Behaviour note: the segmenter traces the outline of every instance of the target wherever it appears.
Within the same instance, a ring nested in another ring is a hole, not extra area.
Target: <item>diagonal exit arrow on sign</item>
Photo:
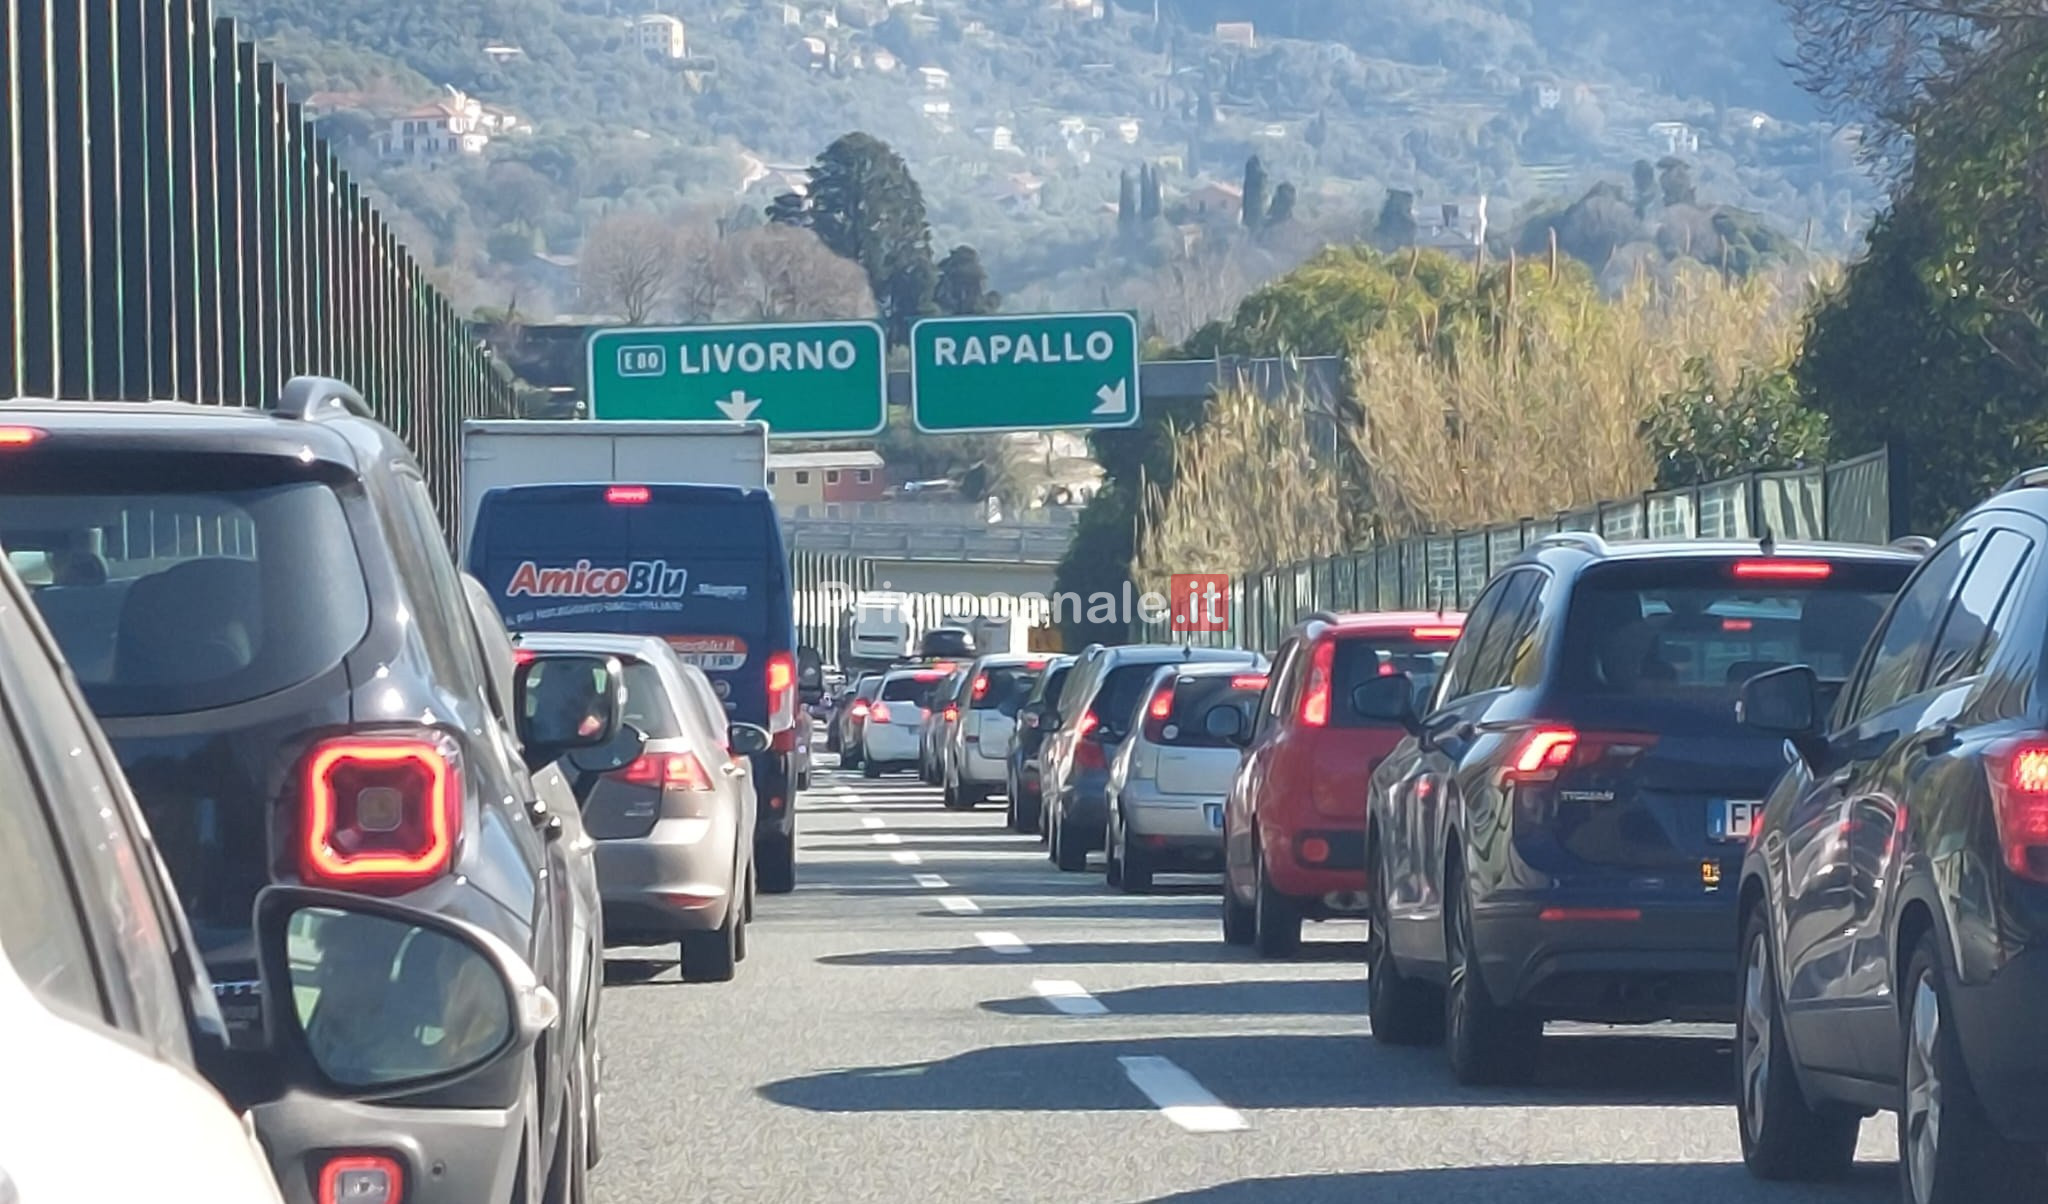
[[[1117,416],[1127,414],[1129,410],[1128,379],[1120,379],[1113,385],[1100,387],[1097,392],[1099,403],[1091,412],[1096,415]]]

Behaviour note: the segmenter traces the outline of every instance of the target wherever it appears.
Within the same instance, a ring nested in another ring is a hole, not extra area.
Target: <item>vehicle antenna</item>
[[[1776,550],[1775,535],[1767,522],[1763,526],[1762,534],[1759,542],[1762,553],[1767,556],[1774,555]]]

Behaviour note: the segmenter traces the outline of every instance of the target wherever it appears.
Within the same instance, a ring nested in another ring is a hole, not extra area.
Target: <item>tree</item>
[[[1268,183],[1266,170],[1260,158],[1254,154],[1247,161],[1244,169],[1241,219],[1244,225],[1251,230],[1258,230],[1264,221],[1268,199]]]
[[[1634,210],[1638,219],[1644,219],[1656,204],[1659,196],[1659,183],[1656,169],[1652,163],[1645,159],[1637,159],[1632,168],[1633,199]]]
[[[940,312],[947,315],[983,315],[998,312],[1001,301],[1001,295],[989,289],[987,275],[976,250],[972,246],[962,245],[954,247],[938,266],[938,277],[934,292],[934,300]]]
[[[736,233],[723,241],[716,269],[723,274],[725,305],[714,317],[723,320],[758,321],[799,321],[872,317],[876,310],[875,299],[859,266],[832,253],[812,231],[772,224]]]
[[[843,136],[821,152],[811,169],[807,213],[810,226],[834,253],[858,263],[865,271],[893,341],[907,342],[910,324],[929,312],[936,275],[925,205],[921,191],[902,158],[885,143],[863,132]]]
[[[1329,128],[1326,112],[1319,110],[1306,128],[1304,136],[1305,142],[1313,149],[1320,151],[1327,143]]]
[[[1270,207],[1265,220],[1266,226],[1270,228],[1287,223],[1292,219],[1297,199],[1296,186],[1290,182],[1283,182],[1274,191]]]
[[[1119,227],[1126,232],[1134,227],[1139,217],[1138,185],[1129,170],[1125,169],[1120,173],[1119,186],[1118,219]]]
[[[1656,164],[1663,203],[1666,207],[1689,206],[1697,203],[1697,194],[1690,166],[1685,160],[1667,156]]]
[[[1394,189],[1388,191],[1376,223],[1373,241],[1381,250],[1392,250],[1413,245],[1418,235],[1418,228],[1414,213],[1414,194],[1407,190]]]
[[[1142,194],[1140,202],[1140,217],[1143,222],[1150,223],[1160,220],[1163,215],[1163,192],[1158,168],[1148,164],[1142,166]]]
[[[629,325],[643,324],[669,306],[678,278],[674,231],[666,220],[646,212],[625,212],[603,219],[585,238],[580,259],[580,279],[588,307],[616,316]]]
[[[771,224],[794,227],[807,225],[806,200],[800,193],[787,192],[777,195],[766,210],[766,217]]]
[[[1722,380],[1703,356],[1686,361],[1683,387],[1660,398],[1646,423],[1645,435],[1657,457],[1656,489],[1672,489],[1724,479],[1744,472],[1787,469],[1825,462],[1829,451],[1829,425],[1826,415],[1803,405],[1796,379],[1787,368],[1764,371],[1745,366],[1731,384]]]

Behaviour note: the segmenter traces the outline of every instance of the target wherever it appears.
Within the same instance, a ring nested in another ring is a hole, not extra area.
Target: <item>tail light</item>
[[[333,1157],[326,1162],[319,1173],[317,1197],[318,1204],[402,1204],[404,1196],[404,1178],[402,1169],[395,1159],[384,1155],[352,1154]]]
[[[46,437],[47,432],[38,428],[19,426],[0,426],[0,447],[24,447],[35,443]]]
[[[1833,565],[1824,561],[1758,559],[1736,561],[1731,568],[1732,575],[1739,580],[1799,580],[1808,581],[1825,580],[1831,576]]]
[[[1455,641],[1461,634],[1461,627],[1456,625],[1441,625],[1437,626],[1420,626],[1412,628],[1410,634],[1413,639],[1419,641]]]
[[[1310,671],[1299,710],[1299,721],[1304,727],[1327,727],[1330,717],[1335,644],[1326,640],[1318,644],[1312,656]]]
[[[651,499],[651,490],[645,486],[612,486],[606,490],[606,503],[613,505],[646,505]]]
[[[1164,740],[1164,729],[1172,714],[1175,688],[1170,684],[1160,688],[1154,695],[1147,707],[1143,735],[1146,741],[1156,743]]]
[[[532,650],[515,648],[513,655],[515,665],[522,665],[530,663],[538,658],[538,654]]]
[[[1263,674],[1241,675],[1231,678],[1230,689],[1242,691],[1256,691],[1263,692],[1267,687],[1269,680],[1268,675]]]
[[[771,731],[779,732],[793,728],[794,718],[796,667],[793,654],[786,651],[773,653],[768,659],[765,672],[765,680]]]
[[[855,718],[866,718],[870,712],[870,705],[865,701],[855,701],[849,708],[849,714]]]
[[[1089,738],[1100,725],[1099,717],[1091,709],[1083,715],[1078,727],[1074,761],[1077,768],[1099,770],[1108,768],[1105,750],[1101,744]]]
[[[631,785],[709,793],[714,787],[704,767],[694,752],[686,751],[679,753],[646,753],[610,775],[614,779]]]
[[[959,714],[959,709],[957,704],[948,702],[943,709],[942,717],[945,722],[950,723],[957,721]]]
[[[451,865],[462,822],[462,792],[457,751],[451,741],[434,733],[417,735],[344,737],[317,745],[306,759],[301,794],[301,836],[298,853],[300,878],[308,884],[390,894],[414,889],[444,874]]]
[[[873,722],[884,725],[891,723],[891,710],[886,702],[877,701],[869,708],[868,716]]]
[[[971,697],[973,702],[981,702],[985,697],[990,684],[987,674],[978,674],[973,680],[971,688]]]
[[[1985,761],[2004,864],[2011,873],[2030,881],[2048,883],[2048,737],[2037,736],[1998,743],[1987,750]]]
[[[1566,726],[1541,726],[1522,732],[1506,756],[1497,779],[1500,789],[1512,793],[1516,818],[1529,823],[1544,823],[1554,816],[1560,803],[1554,785],[1565,773],[1594,770],[1609,766],[1625,769],[1657,741],[1655,735],[1635,733],[1585,732]]]

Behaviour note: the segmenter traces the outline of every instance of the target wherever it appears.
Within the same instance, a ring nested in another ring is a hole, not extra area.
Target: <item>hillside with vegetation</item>
[[[686,277],[722,263],[724,300],[709,307],[669,296],[636,317],[790,315],[772,280],[793,261],[832,280],[804,313],[889,311],[791,240],[758,235],[778,197],[807,185],[805,169],[839,135],[859,130],[894,148],[918,184],[938,252],[968,243],[1009,308],[1136,306],[1168,343],[1229,314],[1244,295],[1331,243],[1546,249],[1551,238],[1617,282],[1650,261],[1698,260],[1743,270],[1802,249],[1847,250],[1877,199],[1848,135],[1824,119],[1782,64],[1796,47],[1779,0],[1642,0],[1157,0],[651,0],[650,8],[681,21],[675,45],[650,46],[641,6],[593,0],[236,0],[230,3],[443,280],[468,304],[534,316],[623,315],[587,287],[592,234],[662,225],[688,245]],[[453,89],[484,107],[489,135],[452,154],[403,153],[404,121]]]

